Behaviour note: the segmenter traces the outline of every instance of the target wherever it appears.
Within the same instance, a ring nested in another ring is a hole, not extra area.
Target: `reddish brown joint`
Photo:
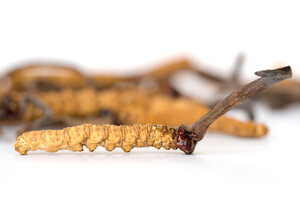
[[[186,154],[192,154],[194,150],[197,143],[196,135],[193,132],[189,131],[187,127],[183,125],[178,129],[178,133],[177,144],[178,148],[184,152]]]

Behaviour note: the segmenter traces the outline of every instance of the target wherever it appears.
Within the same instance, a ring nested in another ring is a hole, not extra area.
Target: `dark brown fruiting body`
[[[274,70],[267,70],[256,72],[255,74],[262,77],[236,90],[229,95],[223,100],[219,103],[210,111],[189,127],[182,125],[179,127],[177,144],[179,148],[187,154],[193,153],[195,147],[198,141],[203,139],[210,125],[220,117],[230,110],[244,101],[256,95],[262,91],[268,88],[281,81],[292,77],[292,69],[288,66]]]

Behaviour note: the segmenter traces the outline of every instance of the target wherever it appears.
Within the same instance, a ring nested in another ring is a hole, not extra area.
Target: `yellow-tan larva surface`
[[[130,152],[131,149],[135,147],[147,147],[152,146],[159,149],[162,147],[166,149],[177,149],[177,132],[174,128],[166,127],[168,126],[146,124],[124,125],[119,126],[113,125],[97,125],[85,124],[83,125],[71,127],[60,130],[52,130],[34,131],[26,132],[20,136],[18,138],[15,145],[15,150],[23,155],[27,153],[27,151],[44,150],[48,152],[54,152],[61,150],[82,151],[84,144],[90,151],[94,151],[99,146],[103,146],[109,151],[111,151],[117,147],[119,147],[126,152]]]
[[[125,106],[121,109],[119,117],[121,122],[125,124],[141,123],[164,124],[168,126],[180,126],[181,124],[185,124],[189,125],[196,121],[207,113],[210,109],[206,106],[194,100],[181,97],[176,99],[160,95],[155,95],[157,96],[153,96],[149,102],[148,106],[143,109],[137,109],[137,107],[131,106]],[[226,116],[222,116],[211,125],[208,130],[215,132],[220,132],[241,137],[262,137],[268,133],[268,129],[262,124],[257,124],[252,121],[245,122],[231,118]]]
[[[238,120],[226,117],[222,116],[224,117],[219,118],[216,122],[212,124],[209,128],[210,131],[221,131],[224,133],[230,134],[231,135],[235,135],[241,137],[250,137],[257,138],[265,136],[268,132],[268,128],[263,124],[257,124],[251,121],[247,122],[243,122]]]
[[[65,89],[61,91],[55,91],[41,92],[32,94],[51,108],[53,112],[54,116],[62,115],[71,116],[84,116],[93,115],[99,112],[100,108],[99,107],[98,100],[97,91],[91,88],[88,88],[80,90]],[[26,120],[30,120],[35,119],[42,116],[42,113],[40,109],[36,107],[31,104],[27,104],[26,111],[22,117],[22,119]]]
[[[147,94],[140,92],[138,88],[133,87],[124,89],[117,88],[107,89],[102,91],[98,91],[92,88],[87,88],[79,90],[65,89],[58,91],[52,91],[32,93],[31,95],[42,101],[44,103],[52,109],[54,117],[63,116],[67,116],[82,117],[91,116],[99,114],[103,110],[109,110],[118,113],[125,107],[129,105],[135,107],[139,110],[144,109],[148,105],[149,99],[152,94]],[[21,118],[24,120],[33,120],[38,118],[43,115],[41,109],[29,103],[26,106],[26,111]],[[22,99],[22,93],[14,92],[13,95],[16,96],[16,99]]]

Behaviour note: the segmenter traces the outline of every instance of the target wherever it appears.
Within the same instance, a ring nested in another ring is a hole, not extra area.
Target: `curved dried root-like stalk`
[[[40,149],[52,152],[64,149],[76,151],[82,151],[85,144],[92,152],[97,146],[101,145],[110,151],[116,147],[120,147],[125,151],[129,151],[134,147],[140,147],[153,146],[157,148],[163,147],[167,149],[173,148],[174,149],[178,148],[188,154],[193,153],[196,145],[205,135],[208,128],[212,123],[231,109],[245,100],[254,96],[262,91],[283,80],[290,78],[292,75],[290,66],[274,70],[261,71],[256,73],[260,78],[250,83],[235,91],[218,104],[210,111],[196,122],[190,126],[182,125],[175,129],[159,125],[138,125],[128,126],[124,125],[120,126],[108,125],[85,125],[68,128],[61,130],[33,131],[25,133],[18,137],[15,146],[16,151],[24,155],[27,151]]]

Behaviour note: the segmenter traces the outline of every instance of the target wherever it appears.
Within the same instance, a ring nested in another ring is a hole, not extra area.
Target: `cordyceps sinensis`
[[[180,96],[175,98],[166,94],[156,93],[144,93],[136,88],[137,87],[120,89],[115,88],[99,91],[89,88],[77,91],[71,90],[65,90],[53,92],[36,93],[32,95],[24,94],[16,92],[11,93],[9,103],[3,104],[4,111],[2,119],[7,118],[18,120],[24,120],[29,123],[24,129],[19,131],[21,133],[32,130],[40,129],[43,125],[49,125],[53,123],[60,122],[67,126],[73,126],[86,123],[99,124],[119,124],[128,125],[149,123],[154,124],[162,124],[172,127],[176,127],[182,124],[191,124],[210,111],[209,107],[196,100]],[[261,137],[267,134],[268,130],[263,124],[258,124],[251,121],[245,122],[226,116],[222,116],[209,127],[209,131],[224,133],[240,137]],[[105,114],[105,110],[110,111]]]
[[[260,78],[236,90],[219,103],[210,111],[190,126],[182,125],[175,129],[167,126],[147,124],[123,125],[96,125],[86,124],[67,128],[60,130],[54,130],[32,131],[23,133],[17,140],[14,149],[24,156],[30,150],[44,150],[50,152],[55,152],[60,150],[83,151],[83,144],[92,152],[99,146],[105,147],[108,151],[112,151],[116,147],[122,148],[125,152],[129,152],[133,147],[147,147],[152,146],[157,148],[174,149],[178,148],[188,154],[192,154],[198,141],[203,139],[208,128],[214,121],[234,107],[247,99],[256,95],[262,91],[283,80],[290,78],[293,74],[289,66],[278,69],[261,71],[255,73],[262,78]]]
[[[5,88],[4,92],[13,91],[41,91],[58,90],[64,88],[70,88],[77,89],[85,87],[87,85],[85,76],[73,66],[57,62],[33,62],[22,65],[10,72],[0,79],[0,85],[1,87],[0,92]],[[9,85],[6,88],[5,85]]]

